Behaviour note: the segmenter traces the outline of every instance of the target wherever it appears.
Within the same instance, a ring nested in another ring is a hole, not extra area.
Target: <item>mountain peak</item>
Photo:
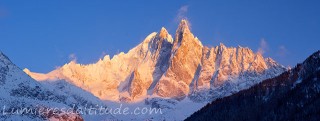
[[[169,34],[167,30],[163,27],[162,27],[159,33],[159,37],[163,38],[167,38]]]
[[[120,101],[124,100],[133,101],[138,101],[146,96],[157,95],[163,97],[169,97],[175,99],[182,99],[192,93],[198,94],[197,90],[192,90],[204,87],[202,91],[209,91],[214,88],[217,91],[225,86],[229,88],[228,83],[235,80],[244,80],[236,82],[240,84],[247,82],[244,86],[231,85],[236,90],[248,87],[252,84],[259,82],[259,79],[269,77],[277,74],[283,71],[281,67],[275,66],[267,71],[266,65],[262,56],[257,56],[248,48],[229,48],[222,44],[211,49],[203,49],[207,47],[202,45],[200,40],[192,34],[189,28],[188,20],[181,20],[176,32],[174,40],[164,27],[150,34],[138,45],[126,53],[122,53],[113,56],[111,60],[109,56],[105,56],[103,60],[99,61],[95,64],[84,65],[71,62],[56,70],[57,74],[46,74],[47,78],[56,77],[60,79],[64,79],[92,93],[96,96],[105,100]],[[227,94],[233,90],[225,89],[223,93]],[[198,100],[205,100],[210,98],[204,99],[200,96]],[[97,85],[103,88],[96,88]],[[33,72],[29,75],[35,75]],[[246,82],[247,78],[250,81]],[[253,82],[251,78],[255,79]]]
[[[320,58],[320,50],[316,51],[316,52],[312,54],[313,58]]]
[[[3,63],[8,64],[12,63],[8,57],[0,51],[0,63],[2,60]]]
[[[219,46],[222,47],[226,47],[223,43],[219,43]]]
[[[186,32],[190,32],[189,27],[189,23],[186,19],[182,19],[178,27],[177,32],[178,33],[179,32],[183,33]]]
[[[302,65],[302,72],[300,72],[300,75],[303,77],[307,76],[319,70],[320,70],[320,50],[317,51],[308,57],[303,63],[298,65],[298,66],[301,65]]]
[[[5,56],[0,50],[0,57],[3,56]]]
[[[319,50],[315,52],[306,59],[303,63],[306,64],[311,64],[309,63],[313,64],[318,64],[316,65],[319,66],[320,66],[319,57],[320,59],[320,50]],[[315,65],[313,65],[315,66],[317,66]]]
[[[173,52],[174,52],[180,47],[181,43],[183,43],[187,45],[188,45],[192,46],[190,45],[196,44],[202,46],[202,45],[199,39],[195,38],[193,34],[191,32],[189,28],[189,24],[187,20],[183,19],[180,23],[176,31],[174,43]]]
[[[182,19],[180,22],[180,24],[188,25],[188,21],[186,19]]]

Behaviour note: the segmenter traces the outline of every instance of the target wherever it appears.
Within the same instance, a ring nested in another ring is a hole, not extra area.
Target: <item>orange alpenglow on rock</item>
[[[115,55],[111,58],[107,55],[96,63],[85,65],[71,62],[47,74],[35,73],[25,69],[26,73],[36,80],[65,80],[87,91],[104,100],[133,102],[140,101],[150,96],[157,96],[181,100],[188,96],[200,100],[210,98],[218,95],[204,95],[209,93],[202,92],[213,92],[222,96],[230,94],[253,85],[264,79],[272,77],[282,72],[286,69],[274,61],[270,58],[265,59],[261,54],[257,54],[248,48],[242,47],[231,47],[229,48],[222,44],[210,48],[202,45],[199,39],[192,34],[189,28],[187,20],[182,20],[177,28],[174,39],[163,26],[158,33],[154,32],[147,36],[144,41],[126,53],[122,53]]]

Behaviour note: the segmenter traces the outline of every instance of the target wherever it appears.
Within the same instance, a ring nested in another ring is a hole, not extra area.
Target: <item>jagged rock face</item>
[[[210,48],[204,48],[204,51],[202,59],[202,69],[201,69],[199,78],[197,81],[196,86],[199,88],[205,88],[216,87],[222,85],[225,81],[230,80],[233,78],[236,78],[243,73],[247,73],[254,72],[259,74],[263,73],[264,70],[268,69],[268,68],[264,59],[260,54],[254,54],[250,49],[246,48],[239,47],[235,48],[228,48],[221,44],[221,45],[214,48],[208,49]]]
[[[202,64],[201,68],[197,81],[195,82],[194,83],[193,87],[209,89],[210,88],[210,84],[213,76],[214,75],[214,71],[216,67],[215,65],[216,65],[215,61],[217,56],[215,52],[214,54],[214,48],[211,48],[205,47],[204,46],[201,60],[201,64]]]
[[[211,100],[225,96],[247,88],[265,79],[273,77],[286,70],[280,65],[276,63],[270,58],[264,59],[261,54],[252,52],[249,48],[245,48],[241,47],[233,48],[234,47],[229,48],[225,47],[222,43],[218,46],[210,49],[204,46],[203,53],[201,63],[201,67],[198,78],[192,84],[192,91],[190,95],[191,99],[199,101],[208,99]]]
[[[171,52],[170,51],[172,47],[172,43],[173,39],[172,39],[171,35],[169,35],[166,29],[162,28],[159,33],[154,37],[156,38],[151,39],[148,45],[149,48],[147,54],[144,59],[140,64],[138,68],[133,72],[133,77],[131,81],[130,79],[129,93],[131,96],[133,98],[146,95],[148,90],[153,90],[154,86],[158,81],[162,74],[167,70]]]
[[[74,61],[67,64],[56,70],[48,75],[59,77],[59,79],[63,79],[67,80],[76,85],[92,93],[96,96],[102,99],[109,100],[118,101],[120,93],[124,91],[128,91],[131,85],[128,85],[129,80],[131,82],[130,78],[132,75],[134,70],[138,71],[137,70],[138,65],[143,62],[149,53],[149,43],[156,37],[156,33],[152,33],[140,44],[131,50],[127,54],[121,52],[120,54],[116,55],[111,59],[108,55],[94,64],[84,65],[78,64]],[[124,83],[125,88],[120,84]],[[138,75],[136,75],[135,78],[136,79]],[[134,91],[131,88],[130,91]]]
[[[194,77],[195,74],[198,67],[199,66],[202,54],[202,45],[198,39],[194,37],[194,36],[190,31],[189,29],[186,21],[182,21],[179,26],[176,32],[176,35],[174,45],[172,52],[171,60],[169,68],[165,74],[160,80],[156,87],[155,93],[158,95],[165,97],[171,97],[178,98],[186,96],[189,92],[189,85]]]
[[[210,48],[202,45],[199,39],[193,35],[189,29],[187,20],[182,20],[173,39],[166,29],[162,28],[158,33],[153,33],[146,37],[145,40],[127,53],[122,52],[111,59],[108,55],[94,64],[84,65],[78,64],[73,61],[47,74],[33,73],[26,69],[24,71],[36,80],[45,80],[64,79],[90,92],[96,96],[104,100],[110,100],[117,101],[122,100],[133,101],[142,99],[147,95],[155,95],[177,99],[182,99],[187,96],[196,100],[206,98],[217,98],[218,95],[223,96],[233,93],[242,89],[247,88],[257,83],[261,80],[275,76],[282,72],[286,69],[269,58],[265,59],[261,54],[252,52],[249,48],[238,47],[236,48],[229,48],[221,44],[218,46]]]
[[[221,120],[225,121],[242,120],[248,121],[265,120],[275,120],[279,121],[292,120],[318,120],[319,118],[318,112],[320,111],[320,95],[320,51],[317,51],[307,58],[304,62],[285,72],[275,77],[265,80],[260,83],[233,95],[213,101],[187,118],[186,121],[198,121]],[[275,63],[269,59],[266,59],[268,65],[274,65]]]

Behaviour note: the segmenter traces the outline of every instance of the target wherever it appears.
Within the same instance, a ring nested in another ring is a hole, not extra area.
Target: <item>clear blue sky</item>
[[[174,35],[180,17],[186,17],[191,23],[192,32],[201,40],[204,45],[211,46],[217,46],[220,42],[228,46],[236,46],[238,45],[250,47],[255,52],[261,48],[264,52],[264,56],[273,58],[281,64],[293,66],[297,63],[303,61],[306,57],[320,48],[320,2],[316,0],[302,0],[298,1],[286,0],[263,1],[251,0],[217,1],[213,0],[203,1],[194,0],[194,1],[169,1],[164,0],[150,1],[121,1],[113,2],[101,0],[96,1],[46,0],[27,0],[23,1],[3,0],[0,3],[0,51],[4,52],[15,63],[22,68],[28,68],[32,71],[41,72],[47,72],[68,62],[71,54],[76,55],[78,62],[86,64],[95,62],[105,54],[113,55],[122,51],[126,52],[139,43],[149,34],[155,31],[159,31],[162,26],[166,27],[170,34]]]

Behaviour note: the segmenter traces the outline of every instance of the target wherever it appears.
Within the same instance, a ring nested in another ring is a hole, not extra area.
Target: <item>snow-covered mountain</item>
[[[157,95],[161,97],[166,97],[178,99],[183,99],[190,94],[194,95],[205,90],[217,90],[222,91],[227,94],[250,86],[256,83],[260,80],[272,77],[284,71],[284,67],[278,64],[270,58],[265,58],[259,53],[255,53],[251,50],[240,46],[228,48],[222,44],[218,46],[210,48],[202,45],[199,39],[192,34],[189,28],[187,20],[182,20],[175,34],[175,39],[169,34],[165,28],[161,28],[159,33],[154,32],[147,36],[143,42],[131,50],[127,53],[122,52],[111,59],[109,55],[100,60],[96,63],[87,65],[77,64],[74,60],[47,74],[35,73],[25,69],[24,71],[36,80],[65,80],[90,92],[101,99],[117,101],[121,100],[132,101],[138,100],[149,95]],[[220,90],[230,85],[235,86],[230,90]]]
[[[73,88],[78,88],[78,92],[82,94],[68,93],[64,92],[59,89],[55,88],[50,85],[43,84],[33,79],[24,72],[9,60],[10,59],[1,52],[0,53],[0,101],[1,111],[0,120],[6,120],[10,121],[15,120],[58,120],[65,121],[69,120],[76,121],[80,121],[88,119],[114,119],[111,115],[97,116],[93,117],[88,115],[82,115],[81,113],[77,113],[73,105],[80,106],[93,106],[97,105],[106,106],[104,103],[90,93],[86,95],[85,91],[77,87]],[[72,88],[71,84],[68,87],[67,82],[64,82],[64,86],[67,88]],[[68,112],[62,110],[58,110],[63,108],[68,109],[73,109]],[[56,108],[56,110],[52,110]]]
[[[265,80],[258,84],[240,92],[230,96],[216,100],[212,102],[186,119],[186,121],[210,121],[214,120],[231,121],[237,120],[250,121],[259,121],[263,120],[280,121],[300,121],[304,120],[309,121],[315,121],[319,120],[320,104],[320,51],[317,51],[308,57],[304,62],[285,72],[276,77]]]
[[[149,35],[138,45],[126,53],[122,53],[115,55],[111,58],[107,55],[96,63],[85,65],[72,61],[46,74],[32,72],[27,69],[23,69],[26,73],[36,80],[40,81],[47,80],[64,80],[91,93],[102,100],[107,100],[116,102],[141,103],[153,107],[161,107],[166,109],[167,115],[153,116],[162,119],[182,120],[195,111],[204,106],[207,101],[211,101],[217,98],[227,96],[258,83],[262,80],[276,76],[287,69],[280,65],[270,58],[264,58],[261,53],[256,53],[248,48],[239,46],[237,47],[227,47],[222,44],[215,47],[208,47],[203,45],[198,38],[193,35],[188,26],[188,21],[182,20],[177,29],[174,38],[163,28],[158,32],[154,32]],[[197,106],[191,107],[184,106],[192,103]],[[150,116],[144,119],[151,119]]]

